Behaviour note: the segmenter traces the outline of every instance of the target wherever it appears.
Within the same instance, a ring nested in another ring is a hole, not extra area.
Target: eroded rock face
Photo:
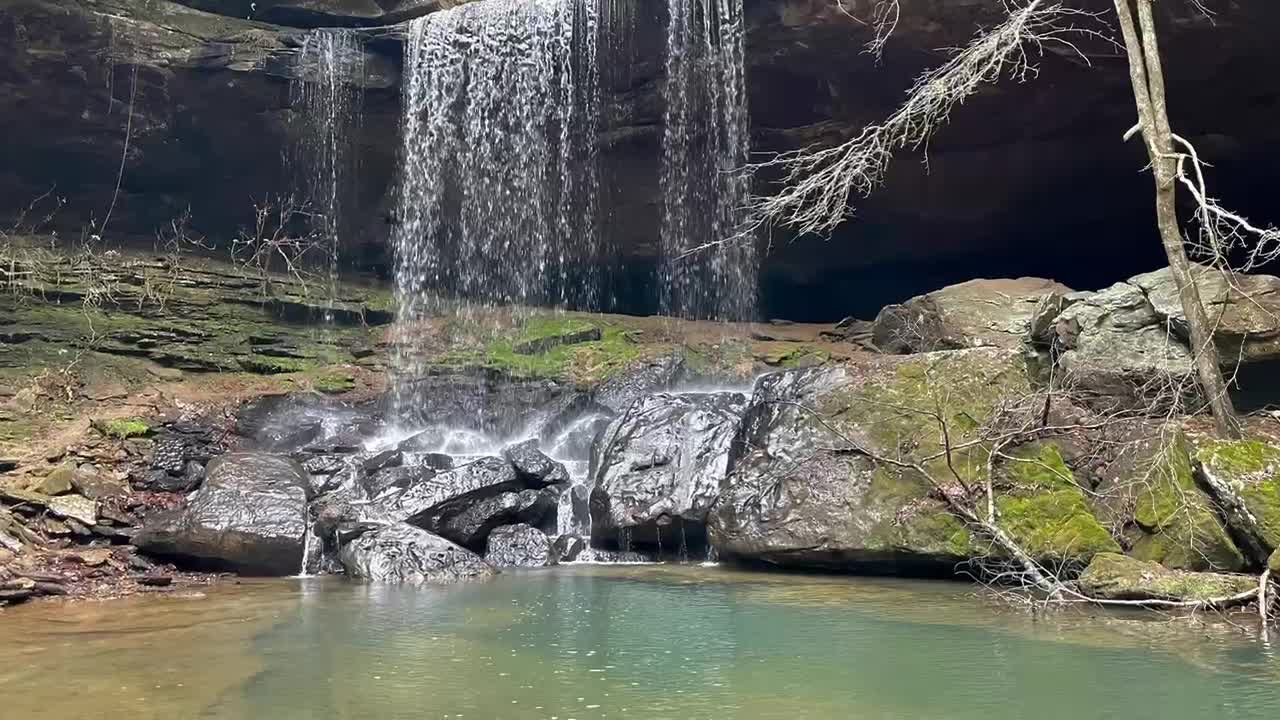
[[[989,346],[1015,350],[1024,344],[1035,312],[1047,295],[1071,293],[1070,289],[1056,282],[1039,278],[979,279],[944,288],[883,309],[877,317],[873,327],[873,340],[877,348],[886,353],[913,353]]]
[[[165,226],[188,205],[212,238],[214,227],[233,235],[236,224],[253,219],[247,198],[288,191],[289,183],[278,159],[289,138],[289,80],[294,74],[295,31],[247,19],[252,13],[211,14],[167,0],[22,0],[7,4],[0,25],[0,113],[11,133],[1,143],[9,172],[0,180],[5,196],[19,199],[0,210],[5,215],[25,206],[55,183],[65,190],[66,208],[52,223],[59,229],[87,224],[89,215],[101,215],[114,194],[116,173],[124,157],[124,178],[111,221],[124,234],[152,234],[144,229]],[[397,69],[389,59],[369,52],[364,58],[365,76],[349,80],[368,88],[398,88]],[[394,150],[371,148],[367,154],[370,179],[390,172]],[[378,127],[379,101],[369,98],[370,123]]]
[[[489,535],[485,561],[496,567],[541,567],[552,564],[550,539],[544,533],[528,525],[521,524],[502,527],[495,530]]]
[[[626,369],[606,382],[594,392],[593,398],[596,403],[614,413],[622,413],[643,397],[671,389],[686,373],[685,364],[679,356],[670,355],[644,361]]]
[[[395,524],[364,533],[344,546],[340,553],[341,564],[349,576],[378,582],[416,584],[445,583],[482,579],[494,574],[494,569],[477,555],[440,537],[419,528],[405,524]]]
[[[940,413],[950,427],[954,464],[972,480],[985,473],[986,460],[981,451],[960,447],[1004,399],[1025,396],[1029,387],[1020,353],[989,348],[901,357],[873,357],[838,365],[770,374],[759,380],[734,445],[730,473],[709,519],[710,541],[724,558],[794,567],[814,567],[901,574],[950,574],[960,562],[990,553],[990,543],[978,538],[947,510],[934,483],[914,470],[880,462],[848,448],[863,448],[873,455],[919,461],[949,493],[961,490],[948,482],[941,433],[933,417],[918,410]],[[1119,548],[1090,512],[1055,447],[1023,448],[1035,461],[1000,470],[1002,527],[1039,558],[1082,564],[1095,553]],[[1026,472],[1021,466],[1057,468],[1057,472]]]
[[[649,546],[664,544],[672,551],[683,542],[703,545],[702,529],[707,513],[718,496],[728,467],[730,447],[747,400],[741,393],[663,394],[641,398],[613,421],[600,440],[592,461],[594,486],[591,494],[592,536],[598,541],[617,542],[619,531],[627,534],[631,543]],[[659,535],[666,529],[666,541]]]
[[[284,456],[261,453],[236,453],[221,456],[210,462],[204,486],[189,497],[185,507],[149,518],[133,542],[146,552],[199,564],[228,567],[247,574],[286,575],[298,572],[302,556],[306,505],[311,489],[306,473],[296,462]]]
[[[182,4],[209,12],[240,18],[245,18],[296,27],[354,27],[391,24],[466,2],[466,0],[177,0]]]

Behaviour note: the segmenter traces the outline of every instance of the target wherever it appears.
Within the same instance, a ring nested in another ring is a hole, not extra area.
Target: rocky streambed
[[[1039,565],[1096,598],[1193,602],[1248,593],[1280,544],[1280,424],[1265,410],[1250,415],[1244,441],[1215,440],[1201,417],[1167,274],[1157,272],[1087,294],[1039,279],[973,281],[887,308],[875,320],[818,328],[771,324],[752,326],[736,338],[690,324],[678,338],[669,324],[614,316],[514,315],[479,344],[442,330],[440,352],[421,361],[425,374],[387,389],[381,369],[311,363],[270,375],[187,367],[167,384],[125,392],[123,401],[85,399],[62,410],[111,415],[91,422],[49,423],[47,437],[27,437],[10,447],[28,452],[6,462],[0,524],[6,602],[48,594],[88,595],[207,582],[221,573],[252,575],[343,574],[366,581],[419,584],[483,579],[504,569],[589,560],[721,561],[781,569],[924,577],[1009,578],[1012,559],[990,533],[996,527]],[[1241,406],[1266,408],[1280,327],[1269,312],[1279,279],[1258,275],[1230,288],[1205,272],[1200,290],[1221,316],[1217,340],[1231,360]],[[81,349],[92,357],[117,358],[116,334],[137,335],[140,319]],[[1256,522],[1244,534],[1217,488],[1230,487]],[[354,381],[321,393],[310,379],[345,368]],[[374,354],[391,352],[387,339],[365,324],[340,331],[364,334]],[[297,336],[308,314],[263,316]],[[974,508],[986,526],[956,508]],[[242,352],[228,339],[222,352]]]

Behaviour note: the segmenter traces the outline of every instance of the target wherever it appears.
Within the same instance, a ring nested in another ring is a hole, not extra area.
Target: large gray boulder
[[[1050,280],[1025,277],[1014,279],[977,279],[944,288],[883,309],[877,316],[872,329],[873,342],[880,351],[891,353],[915,353],[989,346],[1010,349],[1018,349],[1025,340],[1033,317],[1046,296],[1072,292],[1069,288]]]
[[[1055,349],[1065,384],[1081,397],[1103,408],[1164,410],[1173,400],[1182,400],[1193,406],[1203,402],[1194,379],[1188,326],[1170,269],[1163,268],[1095,292],[1061,295],[1059,312],[1032,327],[1032,341]],[[1236,379],[1235,396],[1243,407],[1256,407],[1275,401],[1268,364],[1280,358],[1280,278],[1267,275],[1236,275],[1229,278],[1207,266],[1193,265],[1191,269],[1214,331],[1214,338],[1225,371]],[[1181,397],[1169,394],[1172,387],[1180,387]]]
[[[537,529],[527,525],[520,524],[498,528],[489,535],[485,561],[496,567],[541,567],[552,564],[551,542],[547,535]]]
[[[735,442],[730,471],[708,521],[710,541],[725,559],[799,567],[907,574],[952,573],[958,563],[991,553],[990,545],[949,512],[936,491],[950,478],[943,451],[944,441],[934,414],[947,420],[954,464],[977,482],[988,467],[982,448],[969,444],[1003,401],[1026,396],[1029,386],[1020,352],[986,348],[905,356],[868,356],[844,364],[770,374],[759,380]],[[1056,449],[1047,445],[1026,450],[1036,462],[997,467],[1002,491],[996,503],[1004,529],[1045,562],[1083,564],[1097,551],[1120,549],[1089,511]],[[888,462],[877,461],[873,456],[923,464],[929,475]],[[1019,468],[1053,466],[1054,473],[1018,473]]]
[[[185,507],[159,514],[148,519],[132,542],[146,552],[196,564],[230,568],[246,574],[287,575],[299,572],[306,528],[305,511],[311,485],[306,473],[297,462],[283,456],[264,453],[236,453],[217,457],[209,463],[204,485],[189,497]]]
[[[379,582],[415,584],[446,583],[487,578],[495,573],[494,569],[477,555],[427,531],[405,524],[395,524],[364,533],[344,546],[340,553],[341,565],[351,577]]]
[[[1200,265],[1193,265],[1192,270],[1200,296],[1214,330],[1214,338],[1225,363],[1234,364],[1238,358],[1246,364],[1280,359],[1280,278],[1270,275],[1226,274]],[[1134,277],[1129,281],[1143,291],[1156,314],[1167,322],[1178,338],[1187,339],[1190,333],[1170,268],[1163,269]]]
[[[593,454],[593,488],[590,499],[593,538],[606,542],[618,541],[620,532],[639,545],[664,545],[675,550],[691,530],[701,543],[706,514],[715,501],[728,468],[730,447],[747,400],[741,393],[663,394],[651,395],[636,402],[610,424]],[[671,525],[666,537],[661,535]]]
[[[568,483],[570,479],[565,466],[549,457],[539,449],[540,444],[538,439],[531,439],[509,446],[502,451],[502,456],[510,463],[522,481],[533,486],[542,486]]]
[[[1182,399],[1195,400],[1194,383],[1183,383],[1193,371],[1190,352],[1155,311],[1143,290],[1132,282],[1122,282],[1095,293],[1081,293],[1067,299],[1067,305],[1050,326],[1049,344],[1056,349],[1063,382],[1078,397],[1102,409],[1166,406],[1178,396],[1163,397],[1168,388],[1184,384],[1191,395]]]

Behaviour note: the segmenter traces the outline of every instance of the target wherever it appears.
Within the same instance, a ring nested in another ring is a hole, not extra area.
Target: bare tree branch
[[[853,196],[868,196],[881,184],[896,150],[925,149],[934,133],[947,122],[952,111],[977,92],[981,86],[1009,77],[1023,82],[1037,73],[1036,59],[1044,53],[1047,45],[1059,45],[1089,61],[1074,43],[1084,36],[1103,37],[1101,33],[1074,24],[1077,20],[1094,19],[1097,15],[1047,0],[1031,0],[1019,7],[1011,5],[1009,17],[995,29],[981,31],[972,42],[941,66],[924,72],[908,92],[907,101],[884,122],[864,128],[859,134],[841,145],[824,149],[806,148],[781,154],[750,167],[753,172],[769,171],[781,173],[778,193],[751,199],[752,221],[748,233],[762,226],[780,226],[801,234],[827,235],[848,217]],[[896,2],[879,2],[873,20],[878,36],[892,31],[897,19]]]

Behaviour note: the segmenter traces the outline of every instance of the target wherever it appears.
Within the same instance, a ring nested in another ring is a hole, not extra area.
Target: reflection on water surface
[[[487,583],[424,589],[354,584],[336,578],[247,583],[188,597],[146,597],[98,603],[32,605],[0,614],[0,680],[9,716],[25,718],[445,718],[745,718],[831,718],[975,720],[1127,718],[1274,718],[1280,706],[1280,662],[1267,647],[1227,622],[1177,623],[1155,614],[1057,613],[1038,620],[1003,608],[960,584],[738,573],[717,568],[580,566],[506,575]]]

